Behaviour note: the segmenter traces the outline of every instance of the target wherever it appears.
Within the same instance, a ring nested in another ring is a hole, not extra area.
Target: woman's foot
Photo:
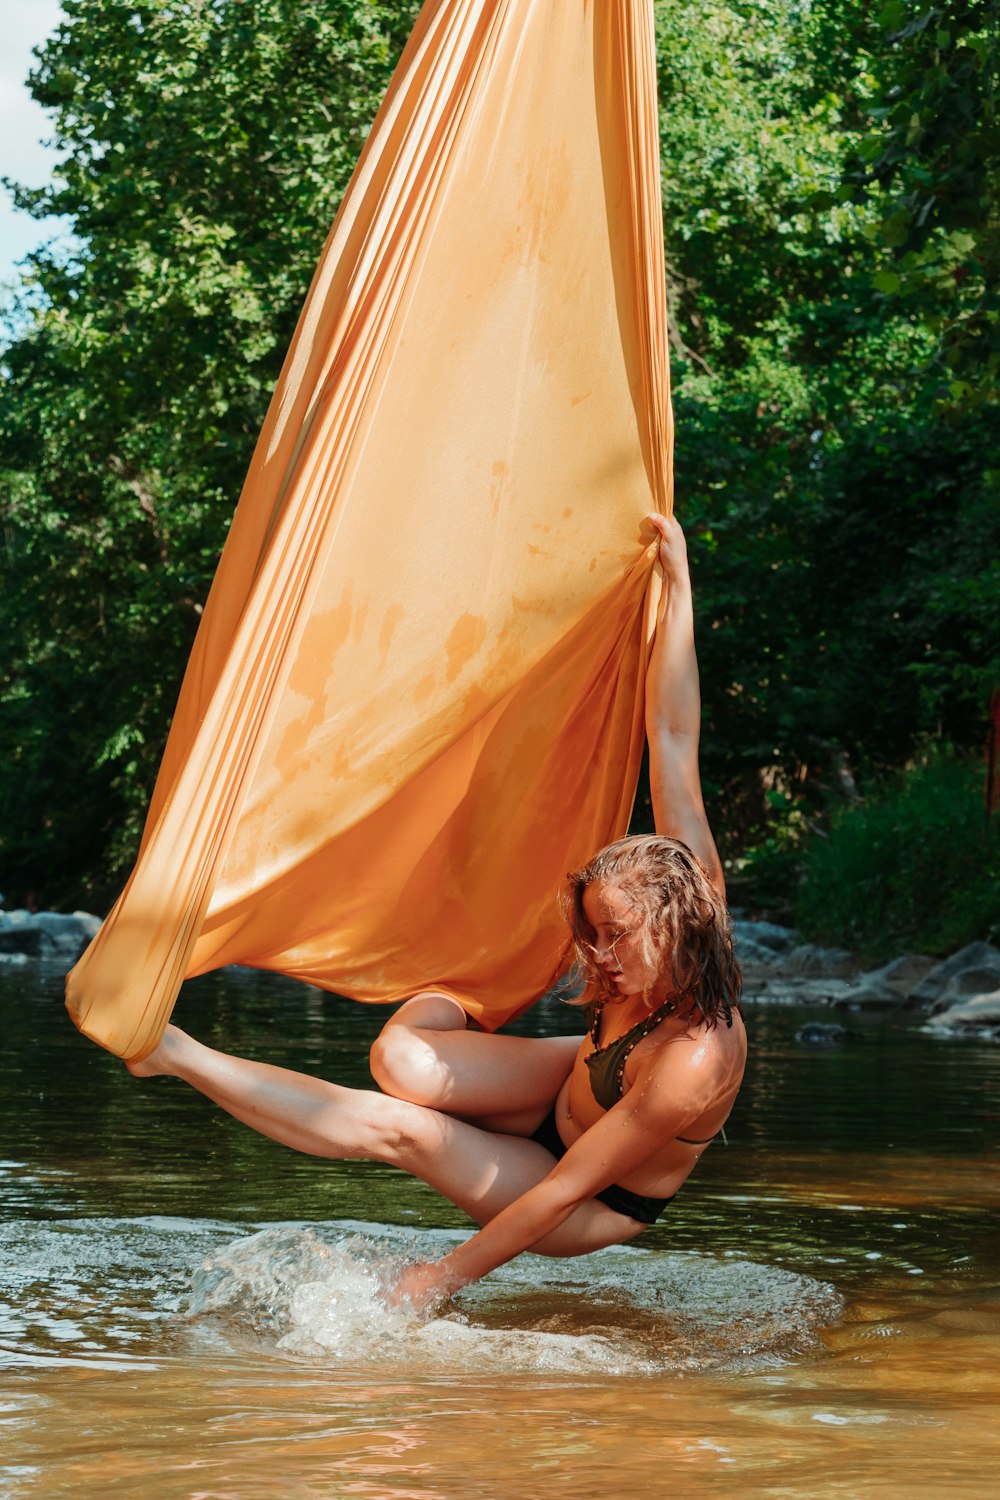
[[[158,1076],[171,1076],[174,1072],[172,1062],[177,1042],[182,1035],[178,1028],[168,1025],[160,1041],[151,1053],[141,1059],[126,1060],[125,1066],[134,1077],[143,1078]]]

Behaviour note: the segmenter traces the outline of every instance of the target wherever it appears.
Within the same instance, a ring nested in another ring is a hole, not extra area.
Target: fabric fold
[[[141,1057],[157,1043],[185,977],[231,962],[276,969],[357,999],[391,1002],[430,984],[451,991],[488,1028],[530,1005],[566,956],[556,897],[563,873],[626,828],[642,751],[642,680],[658,579],[642,516],[671,506],[669,417],[652,3],[634,0],[429,0],[404,53],[325,248],[265,421],[187,669],[134,871],[114,910],[67,982],[68,1008],[83,1032],[123,1056]]]

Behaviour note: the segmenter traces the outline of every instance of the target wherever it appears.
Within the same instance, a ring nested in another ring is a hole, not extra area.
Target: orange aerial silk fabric
[[[561,970],[568,948],[556,897],[566,871],[627,828],[643,745],[642,682],[657,593],[656,549],[641,522],[648,510],[670,511],[671,453],[652,0],[428,0],[400,62],[319,264],[260,437],[185,676],[137,862],[120,900],[68,980],[68,1006],[80,1030],[123,1057],[141,1057],[158,1042],[184,978],[233,962],[278,971],[355,999],[389,1003],[430,985],[452,993],[488,1029],[525,1009]]]

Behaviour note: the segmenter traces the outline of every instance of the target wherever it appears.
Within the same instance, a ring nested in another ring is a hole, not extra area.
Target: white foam
[[[409,1260],[435,1258],[460,1237],[437,1232],[411,1233],[374,1228],[276,1226],[214,1250],[194,1274],[188,1318],[212,1321],[240,1341],[249,1336],[285,1356],[348,1363],[353,1367],[417,1366],[420,1370],[486,1372],[498,1369],[561,1373],[653,1373],[667,1369],[743,1368],[780,1363],[818,1344],[818,1329],[840,1316],[840,1300],[830,1286],[808,1277],[747,1261],[619,1247],[582,1260],[554,1261],[524,1256],[461,1296],[461,1306],[427,1318],[388,1309],[379,1296]]]

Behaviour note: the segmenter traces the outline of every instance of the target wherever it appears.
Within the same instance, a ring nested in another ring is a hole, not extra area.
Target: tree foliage
[[[884,250],[875,286],[921,318],[933,336],[933,355],[939,382],[934,398],[943,412],[995,401],[1000,365],[1000,21],[999,0],[958,0],[945,6],[908,5],[902,0],[888,0],[878,18],[889,42],[879,94],[870,112],[874,128],[861,140],[853,173],[858,197],[880,190],[884,208],[876,228]]]
[[[929,734],[976,746],[997,670],[998,271],[997,0],[892,1],[876,11],[859,0],[673,0],[657,5],[665,213],[678,439],[678,505],[692,535],[702,625],[706,777],[730,855],[788,837],[818,817],[849,771],[901,766]],[[107,896],[131,859],[189,644],[270,392],[322,243],[418,5],[404,0],[64,0],[65,21],[40,55],[32,89],[52,113],[63,164],[53,187],[19,197],[37,216],[70,215],[76,248],[30,257],[4,360],[0,448],[4,617],[10,644],[0,676],[0,885],[53,901]]]
[[[65,0],[65,20],[45,49],[33,77],[33,94],[53,111],[63,164],[55,186],[19,197],[36,215],[69,215],[80,247],[66,264],[44,251],[29,263],[25,301],[6,355],[0,454],[4,483],[4,611],[13,648],[0,675],[4,709],[0,734],[0,851],[5,885],[58,897],[96,884],[106,892],[132,856],[187,651],[258,429],[315,262],[416,8],[409,5],[320,0],[197,1]]]
[[[995,897],[1000,886],[1000,822],[986,823],[970,766],[934,748],[903,778],[894,778],[858,807],[841,807],[835,815],[827,838],[813,841],[805,860],[805,878],[795,901],[797,927],[809,940],[848,946],[868,963],[886,962],[901,950],[936,955],[952,953],[979,937],[997,938],[1000,915]]]
[[[695,536],[708,719],[703,743],[716,820],[731,852],[806,827],[847,780],[902,765],[926,736],[944,735],[969,748],[981,743],[988,695],[1000,672],[996,603],[1000,445],[996,373],[982,357],[995,287],[997,197],[988,147],[996,91],[986,4],[935,8],[935,38],[949,12],[958,64],[947,71],[947,149],[923,107],[925,168],[900,145],[900,122],[909,104],[946,87],[925,66],[929,7],[889,7],[873,17],[866,5],[713,1],[659,10],[666,222],[674,328],[679,494]],[[932,247],[954,243],[959,219],[966,275],[941,277]],[[940,206],[914,201],[914,184],[926,178],[952,184]],[[958,160],[978,164],[961,191],[951,178]]]

